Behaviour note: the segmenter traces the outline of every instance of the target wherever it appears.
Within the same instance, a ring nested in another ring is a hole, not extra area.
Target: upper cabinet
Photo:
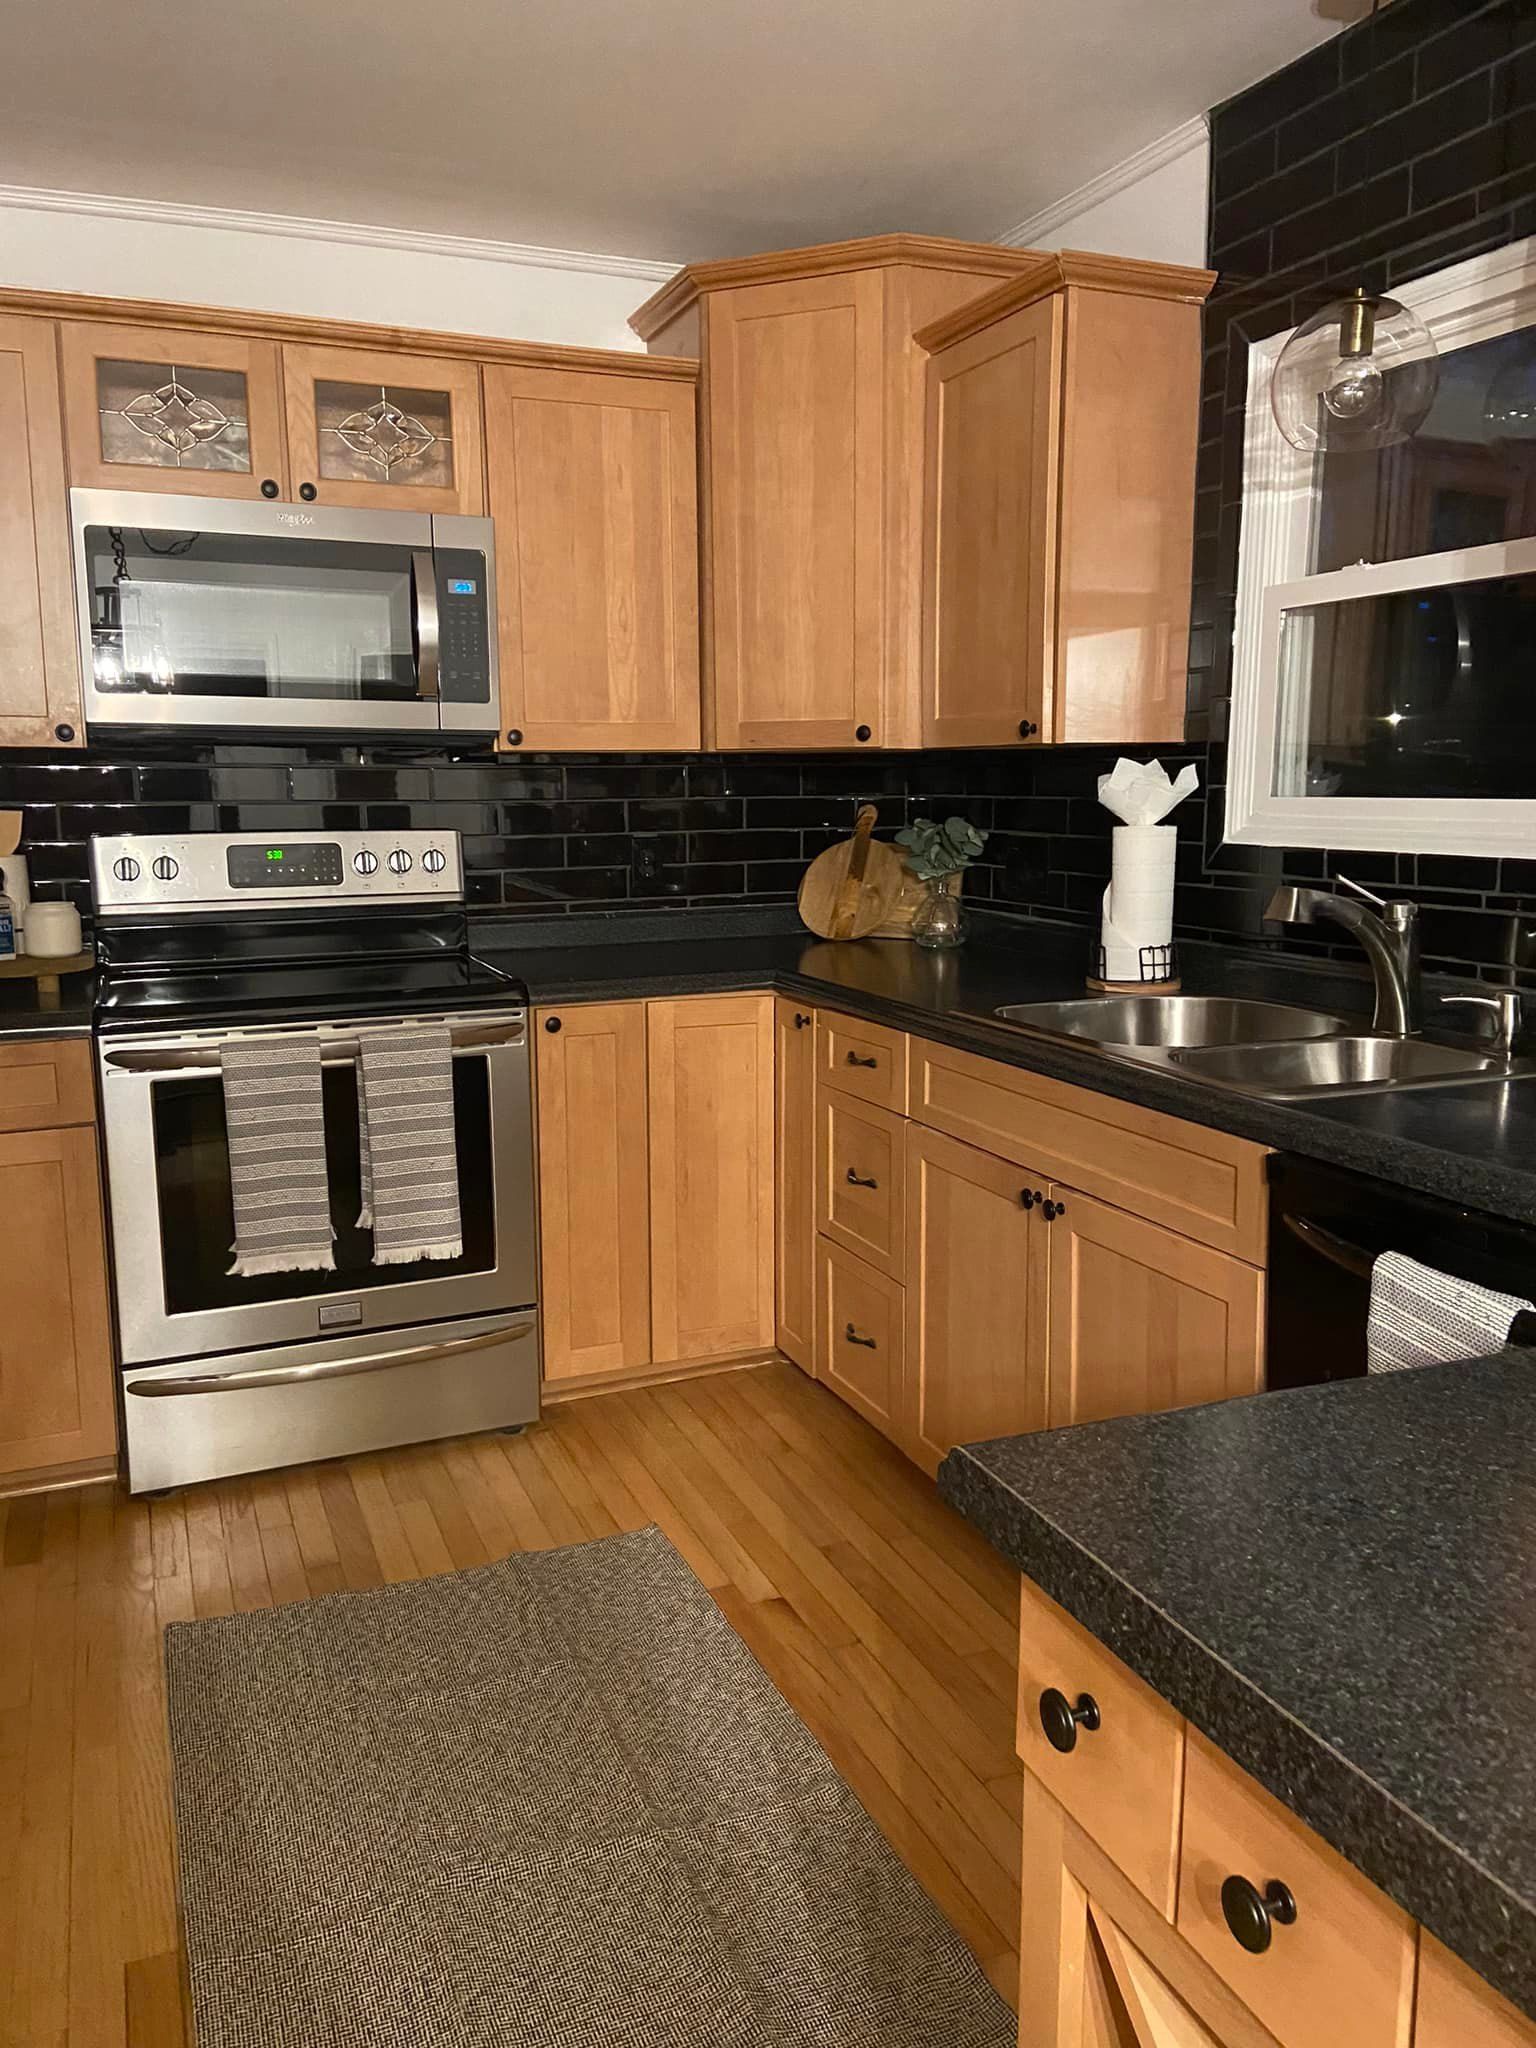
[[[284,345],[282,359],[289,461],[295,496],[335,505],[478,515],[485,509],[479,368],[474,362],[341,347]]]
[[[686,364],[651,365],[635,356],[633,374],[489,365],[484,372],[489,510],[496,524],[503,745],[533,749],[621,750],[697,749],[700,739],[695,411],[696,379]]]
[[[687,268],[641,309],[632,323],[649,345],[701,356],[704,388],[705,744],[727,749],[901,747],[919,744],[919,609],[924,358],[912,340],[916,329],[1032,266],[1027,251],[897,235]]]
[[[1214,280],[1209,272],[1070,253],[1035,258],[1025,273],[919,333],[927,363],[921,688],[923,745],[954,746],[1031,742],[1164,743],[1183,736],[1200,367],[1200,307]]]
[[[235,335],[67,320],[62,326],[62,379],[70,482],[77,485],[226,497],[290,496],[276,343]]]
[[[53,325],[41,319],[0,316],[0,446],[6,453],[0,469],[0,585],[6,596],[0,608],[0,745],[30,746],[81,743],[80,681],[72,608],[72,585],[67,539],[64,463],[59,431],[59,386]]]

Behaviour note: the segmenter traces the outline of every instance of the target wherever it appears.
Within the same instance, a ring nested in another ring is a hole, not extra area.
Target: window
[[[1536,239],[1397,289],[1436,333],[1442,376],[1434,407],[1415,439],[1394,449],[1310,457],[1288,447],[1269,413],[1269,379],[1286,334],[1251,348],[1226,835],[1237,843],[1489,853],[1528,850],[1536,837]]]

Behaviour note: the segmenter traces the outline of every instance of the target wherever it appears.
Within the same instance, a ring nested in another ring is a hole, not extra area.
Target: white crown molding
[[[1207,145],[1208,125],[1204,115],[1199,115],[1139,150],[1021,222],[993,238],[1004,246],[1029,247],[1045,244],[1058,227],[1084,211],[1111,198],[1147,176]]]
[[[374,225],[176,203],[129,197],[0,184],[0,207],[134,221],[146,224],[250,233],[376,248],[387,251],[629,278],[657,282],[670,278],[680,266],[674,262],[594,253]]]

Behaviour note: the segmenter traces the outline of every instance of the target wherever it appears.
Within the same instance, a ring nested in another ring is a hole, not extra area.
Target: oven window
[[[278,699],[375,702],[411,701],[418,691],[411,550],[403,545],[308,540],[92,525],[85,534],[95,687],[110,694],[251,700]]]
[[[291,1273],[230,1278],[234,1226],[221,1079],[216,1075],[159,1082],[153,1094],[154,1150],[162,1229],[162,1270],[167,1312],[174,1315],[389,1286],[411,1281],[493,1270],[496,1264],[489,1072],[484,1058],[460,1057],[453,1062],[456,1133],[464,1250],[459,1259],[377,1267],[372,1262],[373,1234],[355,1228],[360,1202],[360,1159],[355,1070],[349,1065],[327,1066],[323,1074],[324,1110],[336,1271]]]

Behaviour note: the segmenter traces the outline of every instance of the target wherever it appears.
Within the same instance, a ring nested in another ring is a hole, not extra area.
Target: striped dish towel
[[[1433,1363],[1450,1363],[1497,1351],[1506,1343],[1516,1316],[1532,1309],[1532,1302],[1449,1277],[1402,1254],[1389,1251],[1373,1263],[1367,1337],[1370,1374],[1399,1371]]]
[[[358,1076],[362,1203],[357,1227],[373,1230],[375,1265],[458,1258],[463,1251],[455,1135],[451,1040],[447,1025],[428,1024],[361,1032]]]
[[[221,1045],[220,1052],[235,1226],[233,1275],[245,1277],[298,1270],[334,1270],[325,1141],[319,1040],[301,1037]]]

